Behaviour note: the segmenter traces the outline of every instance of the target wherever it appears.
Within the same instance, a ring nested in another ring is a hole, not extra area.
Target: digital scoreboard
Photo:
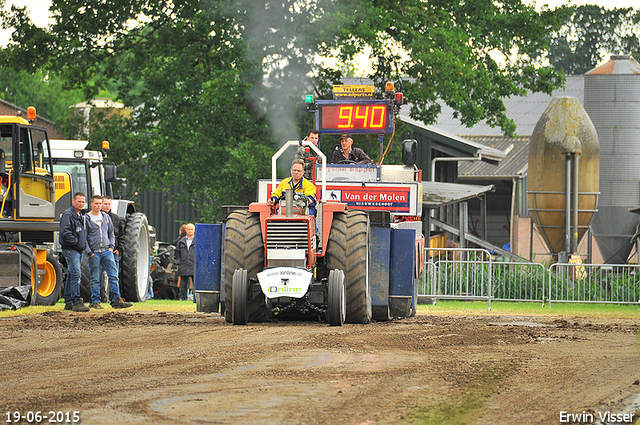
[[[316,129],[323,133],[390,133],[393,129],[393,108],[389,101],[383,100],[357,100],[342,99],[338,100],[316,100]]]

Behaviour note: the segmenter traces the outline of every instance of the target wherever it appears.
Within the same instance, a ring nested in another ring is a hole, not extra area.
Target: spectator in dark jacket
[[[73,195],[72,202],[72,206],[62,214],[60,224],[60,243],[62,248],[62,252],[66,260],[68,271],[64,294],[65,302],[65,310],[70,310],[80,312],[89,311],[80,295],[81,269],[82,254],[86,247],[86,232],[83,217],[80,212],[84,208],[85,202],[85,194],[78,192]]]
[[[353,146],[353,140],[349,134],[346,133],[341,135],[340,140],[340,148],[338,145],[334,150],[332,156],[332,163],[349,162],[360,164],[370,164],[373,162],[369,156],[361,149]]]
[[[195,225],[191,223],[188,223],[185,228],[186,235],[177,241],[175,252],[176,263],[178,266],[178,271],[177,273],[180,279],[180,300],[188,300],[188,288],[193,286],[193,281],[195,261]]]
[[[185,236],[186,232],[186,224],[182,224],[179,229],[179,234],[177,238],[173,241],[172,245],[175,247],[179,241],[181,239]]]

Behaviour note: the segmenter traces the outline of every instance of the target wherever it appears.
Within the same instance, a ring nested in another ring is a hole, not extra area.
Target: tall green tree
[[[631,8],[619,8],[609,9],[595,5],[584,5],[566,9],[571,12],[566,18],[560,30],[550,33],[549,60],[553,67],[564,72],[569,75],[577,75],[582,74],[597,66],[611,54],[630,54],[640,59],[640,10],[635,10]]]
[[[110,140],[122,147],[112,157],[126,164],[137,164],[128,170],[128,176],[154,188],[178,181],[188,184],[188,197],[200,199],[203,192],[212,219],[221,203],[246,203],[254,199],[257,177],[269,177],[269,157],[282,141],[303,136],[312,119],[300,105],[304,94],[313,90],[318,98],[329,96],[332,83],[339,81],[344,64],[352,63],[357,54],[368,50],[372,68],[370,76],[382,91],[385,81],[394,81],[412,104],[411,116],[432,124],[439,113],[439,100],[453,107],[462,121],[470,125],[484,119],[511,135],[516,127],[506,116],[502,98],[529,90],[549,93],[563,82],[556,72],[542,66],[547,50],[546,34],[559,28],[561,19],[549,9],[539,13],[519,0],[478,0],[471,2],[460,0],[282,0],[277,2],[248,0],[110,0],[52,0],[53,25],[47,29],[35,27],[22,9],[15,8],[1,19],[5,27],[13,28],[13,42],[1,52],[4,61],[24,70],[56,70],[71,87],[82,88],[88,98],[110,84],[117,92],[121,101],[134,108],[130,118],[104,128],[114,132]],[[339,63],[336,67],[322,66],[322,59]]]
[[[399,84],[412,104],[411,116],[426,123],[434,123],[441,109],[439,100],[453,108],[461,122],[470,126],[484,119],[491,125],[498,126],[508,135],[514,135],[515,125],[506,115],[502,99],[512,95],[524,95],[527,90],[549,93],[564,82],[556,72],[541,65],[547,54],[546,33],[558,27],[563,14],[546,9],[539,13],[531,6],[525,5],[519,0],[509,0],[498,2],[492,0],[460,1],[439,0],[375,1],[346,0],[338,15],[340,59],[348,59],[368,45],[372,48],[372,58],[375,63],[373,77],[381,86],[386,79],[398,80],[398,76],[408,76],[411,82]]]

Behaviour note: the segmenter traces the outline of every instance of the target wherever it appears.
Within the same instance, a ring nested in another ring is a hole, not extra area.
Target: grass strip
[[[480,367],[475,377],[471,379],[469,386],[464,389],[459,397],[452,396],[441,402],[420,408],[408,416],[406,423],[410,425],[460,425],[474,423],[481,414],[486,402],[497,390],[509,370],[505,362],[485,362]]]
[[[634,319],[640,319],[640,304],[606,304],[584,303],[548,303],[543,306],[538,302],[519,302],[495,301],[491,303],[491,311],[488,311],[488,304],[484,301],[468,301],[442,300],[433,305],[418,305],[418,314],[469,315],[512,315],[535,316],[551,316],[592,317]]]
[[[489,312],[485,301],[470,301],[440,300],[434,305],[418,305],[417,314],[465,315],[507,315],[540,316],[597,317],[607,318],[640,319],[640,304],[599,304],[577,303],[557,303],[545,304],[544,308],[540,302],[512,302],[500,301],[492,302],[492,308]],[[168,300],[159,300],[151,299],[141,303],[134,303],[134,307],[125,310],[127,311],[196,312],[195,302],[190,301]],[[14,310],[8,310],[0,311],[0,317],[9,317],[38,314],[50,311],[63,310],[65,303],[61,300],[53,306],[29,306]],[[109,303],[104,303],[105,311],[111,310]]]
[[[151,299],[144,302],[136,303],[130,308],[118,311],[152,311],[175,312],[196,312],[196,304],[192,301],[168,300],[159,300]],[[61,300],[53,306],[28,306],[15,310],[6,310],[0,311],[0,318],[5,317],[11,317],[38,314],[51,311],[64,311],[64,301]],[[110,311],[115,310],[107,303],[102,303],[104,310],[98,311]]]

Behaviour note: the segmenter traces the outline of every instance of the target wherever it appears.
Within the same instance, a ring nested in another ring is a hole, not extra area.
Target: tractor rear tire
[[[265,258],[262,231],[259,214],[255,213],[247,213],[245,224],[244,267],[247,271],[248,280],[257,279],[257,274],[263,270]],[[254,287],[250,289],[248,304],[248,320],[252,322],[265,322],[269,320],[270,312],[267,307],[265,297],[262,291],[258,287]]]
[[[346,269],[346,292],[347,304],[346,321],[349,323],[360,323],[365,324],[370,323],[372,316],[372,307],[370,287],[368,276],[369,232],[369,222],[367,214],[363,211],[349,210],[347,213],[347,242],[346,257],[348,260]]]
[[[224,252],[224,290],[225,288],[224,313],[225,319],[228,323],[232,323],[232,318],[233,276],[236,270],[244,268],[245,254],[245,224],[248,211],[233,211],[227,218],[225,229]]]
[[[50,252],[47,252],[46,262],[44,266],[44,272],[40,285],[38,285],[34,294],[35,298],[32,304],[37,305],[48,306],[55,305],[61,296],[62,282],[62,268],[54,254]]]
[[[123,251],[121,254],[121,263],[122,271],[120,275],[120,289],[122,297],[131,302],[144,302],[147,297],[149,287],[150,263],[151,258],[150,235],[148,221],[146,215],[142,213],[127,214],[125,229],[123,236]]]
[[[332,270],[329,272],[328,283],[327,318],[327,320],[330,326],[341,326],[345,323],[346,311],[345,282],[345,276],[343,270]]]
[[[248,301],[249,281],[247,275],[247,270],[243,269],[237,269],[234,273],[232,279],[232,309],[233,325],[246,325],[248,321]]]
[[[347,246],[347,212],[335,212],[333,215],[333,219],[327,243],[326,260],[326,266],[328,270],[347,270],[347,258],[346,254]]]

